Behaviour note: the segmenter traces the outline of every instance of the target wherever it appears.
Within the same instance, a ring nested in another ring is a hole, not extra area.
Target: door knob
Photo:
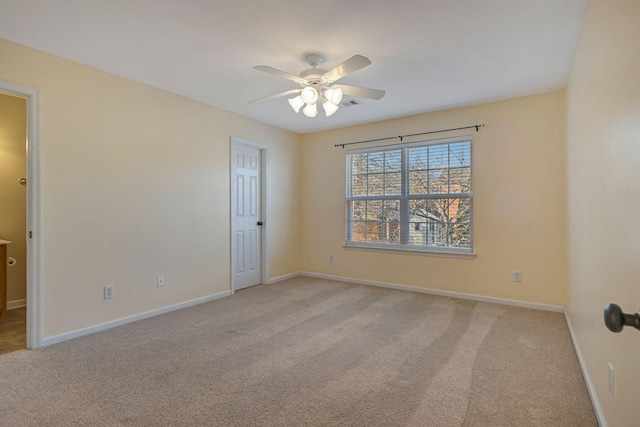
[[[258,226],[262,226],[263,224],[263,222],[262,221],[258,221],[257,224]]]
[[[625,326],[632,326],[640,331],[640,311],[633,314],[629,314],[623,313],[622,309],[617,304],[607,304],[604,309],[604,318],[606,326],[610,331],[618,333],[622,331]]]

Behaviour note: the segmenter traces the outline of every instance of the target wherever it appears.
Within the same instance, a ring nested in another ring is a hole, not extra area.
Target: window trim
[[[414,255],[420,255],[450,258],[469,259],[473,259],[476,257],[476,253],[467,251],[467,249],[460,250],[459,248],[422,247],[411,247],[408,245],[395,245],[380,243],[375,243],[345,242],[342,246],[346,249],[360,250],[377,252],[398,253],[402,253]]]
[[[358,196],[350,197],[345,194],[345,242],[343,247],[347,249],[366,250],[399,253],[470,259],[475,258],[473,234],[473,225],[474,221],[473,214],[473,187],[474,183],[473,150],[473,135],[460,136],[386,145],[346,150],[345,155],[345,161],[349,155],[405,149],[435,145],[451,144],[458,142],[469,142],[471,155],[470,163],[471,167],[471,192],[456,194],[457,198],[469,198],[471,205],[469,228],[469,236],[470,248],[464,248],[429,246],[416,246],[402,243],[396,244],[373,242],[358,242],[348,241],[352,231],[352,222],[348,219],[351,217],[350,204],[353,200],[369,200],[369,196]],[[415,197],[401,197],[401,203],[410,199],[428,199],[432,198],[441,199],[441,195],[432,195],[427,194]],[[352,179],[351,164],[346,162],[346,175],[345,186]],[[382,200],[399,200],[397,195],[381,195],[374,198]],[[404,156],[405,151],[402,151],[403,162],[402,171],[403,177],[407,172]],[[403,194],[408,194],[405,187],[410,184],[403,179]],[[408,209],[403,210],[408,214]]]

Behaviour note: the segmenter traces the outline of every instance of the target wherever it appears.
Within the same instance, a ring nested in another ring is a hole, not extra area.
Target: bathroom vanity
[[[11,243],[10,241],[0,239],[0,322],[4,322],[6,318],[7,310],[7,274],[6,270],[7,266],[7,245]]]

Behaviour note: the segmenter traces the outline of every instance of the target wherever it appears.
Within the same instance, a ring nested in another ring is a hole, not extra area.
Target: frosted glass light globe
[[[309,87],[305,87],[302,91],[301,96],[305,103],[310,104],[315,104],[318,98],[318,93],[316,89],[312,87],[308,86]]]

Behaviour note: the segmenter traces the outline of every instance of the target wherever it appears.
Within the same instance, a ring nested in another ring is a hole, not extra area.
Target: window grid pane
[[[347,238],[352,242],[403,245],[419,247],[431,247],[471,249],[471,141],[464,141],[347,155],[348,164],[347,193],[348,209],[347,228],[352,234]],[[408,181],[403,192],[403,174]],[[349,202],[350,197],[359,198]],[[406,155],[406,164],[402,159]]]
[[[462,142],[460,143],[442,144],[412,148],[408,148],[410,179],[410,195],[427,194],[462,194],[469,193],[471,188],[471,142]]]

